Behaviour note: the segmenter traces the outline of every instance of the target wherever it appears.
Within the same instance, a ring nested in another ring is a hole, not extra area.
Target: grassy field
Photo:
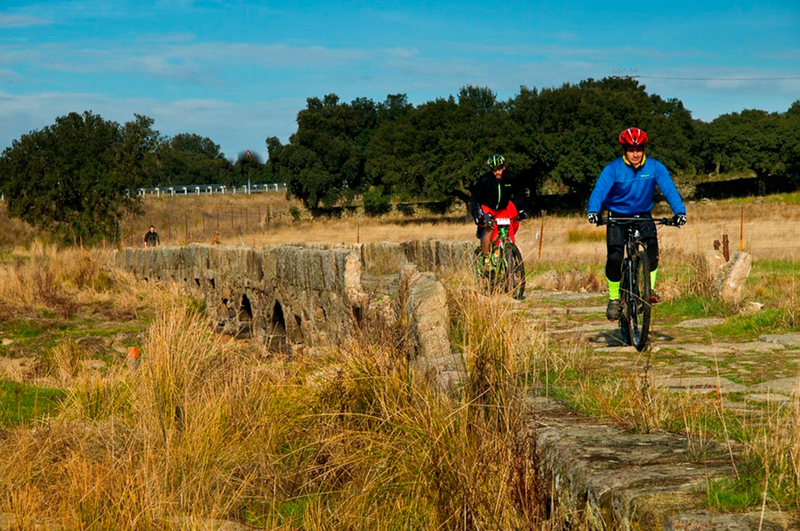
[[[30,228],[5,218],[0,208],[0,221],[14,237],[0,245],[0,386],[0,527],[31,530],[36,524],[68,529],[195,529],[214,521],[234,520],[261,529],[549,529],[557,524],[546,515],[547,482],[538,476],[532,441],[524,435],[524,397],[541,383],[582,410],[640,431],[670,430],[685,433],[694,449],[708,437],[744,445],[741,479],[709,489],[709,501],[725,509],[759,504],[766,483],[773,503],[794,509],[800,500],[800,406],[768,410],[762,422],[748,426],[725,415],[718,402],[646,388],[637,373],[599,371],[579,345],[553,342],[526,312],[520,312],[504,297],[483,298],[463,285],[470,279],[448,279],[454,318],[453,343],[467,360],[468,380],[460,397],[445,397],[407,373],[407,345],[401,329],[371,330],[334,350],[287,361],[254,344],[211,334],[202,315],[202,302],[188,298],[175,287],[145,284],[110,266],[110,249],[58,249],[37,243]],[[724,316],[728,327],[711,333],[744,339],[760,330],[800,330],[800,308],[795,287],[800,264],[800,207],[794,197],[689,204],[689,225],[661,231],[663,317]],[[147,199],[145,216],[127,222],[130,245],[140,245],[141,234],[151,222],[170,244],[219,241],[226,244],[256,246],[288,242],[335,242],[400,241],[430,237],[473,241],[475,228],[458,211],[445,216],[312,219],[280,194]],[[604,232],[577,215],[527,219],[518,234],[532,289],[603,292]],[[741,246],[756,258],[747,297],[768,305],[764,314],[741,317],[699,289],[693,275],[693,254],[710,249],[727,233],[732,252]],[[126,355],[129,346],[140,346],[144,361],[139,371],[128,370]]]
[[[5,253],[0,268],[0,406],[0,529],[212,529],[228,520],[260,529],[545,529],[545,485],[538,476],[531,438],[526,437],[523,380],[528,343],[502,324],[491,334],[483,333],[486,315],[464,311],[460,318],[465,355],[471,360],[469,381],[460,397],[448,397],[408,372],[408,343],[401,329],[370,329],[334,350],[288,359],[275,356],[261,345],[212,333],[201,311],[202,303],[186,297],[172,286],[141,283],[109,265],[109,250],[59,250],[39,244]],[[143,361],[138,371],[128,370],[126,348],[140,346]],[[507,303],[501,297],[481,304],[495,315],[504,314]]]

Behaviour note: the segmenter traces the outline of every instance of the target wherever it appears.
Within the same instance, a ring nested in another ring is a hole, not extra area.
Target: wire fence
[[[270,205],[252,207],[230,206],[220,206],[209,208],[182,208],[178,211],[162,213],[147,218],[130,216],[123,221],[119,241],[120,246],[143,246],[144,235],[151,223],[158,233],[161,245],[183,245],[193,243],[238,243],[240,236],[266,231],[277,224],[293,218],[289,208],[277,208]],[[143,219],[148,221],[143,227]]]

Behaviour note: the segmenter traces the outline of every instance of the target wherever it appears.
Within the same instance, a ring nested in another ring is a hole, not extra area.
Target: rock
[[[790,397],[784,395],[773,393],[753,393],[747,394],[744,398],[749,401],[762,402],[773,403],[786,404],[791,400]]]
[[[707,251],[704,253],[695,257],[695,264],[698,281],[704,285],[710,287],[720,281],[725,267],[726,262],[723,254],[719,251]]]
[[[726,263],[723,254],[719,251],[708,251],[694,258],[698,282],[716,296],[720,296],[726,304],[735,305],[741,303],[743,296],[744,286],[752,268],[752,255],[744,252],[734,254],[730,261]]]
[[[694,319],[681,322],[676,326],[683,328],[705,328],[716,325],[724,323],[726,319],[720,318],[703,318],[699,319]]]
[[[656,379],[656,386],[664,388],[671,391],[683,391],[695,393],[707,393],[719,390],[720,393],[747,392],[747,387],[722,377],[692,377],[680,376],[678,377],[664,377]]]
[[[741,308],[740,313],[745,315],[759,312],[764,306],[764,303],[754,302],[748,302]]]
[[[773,393],[778,393],[784,395],[796,395],[800,394],[800,379],[797,377],[789,377],[763,382],[754,386],[752,390]]]
[[[408,317],[411,330],[418,356],[432,359],[450,355],[449,334],[449,316],[446,290],[433,273],[418,273],[414,267],[404,267],[401,278],[407,283],[407,289],[401,290],[407,294],[404,306],[404,311]]]
[[[800,333],[791,333],[787,334],[768,334],[760,336],[760,340],[765,342],[772,343],[777,343],[786,346],[800,346]]]
[[[724,303],[734,305],[740,303],[743,297],[745,283],[752,269],[752,255],[745,252],[735,254],[724,270],[726,273],[721,288],[720,294]]]

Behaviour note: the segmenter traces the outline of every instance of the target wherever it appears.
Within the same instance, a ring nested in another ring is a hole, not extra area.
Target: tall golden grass
[[[408,343],[402,329],[371,328],[335,350],[279,360],[259,345],[214,334],[192,301],[162,286],[132,283],[103,264],[84,283],[82,304],[111,297],[126,305],[131,297],[150,306],[153,317],[141,344],[141,367],[132,373],[124,364],[114,364],[103,372],[87,370],[79,363],[87,354],[70,340],[53,349],[55,384],[68,392],[57,417],[3,430],[0,440],[0,518],[15,530],[47,526],[62,529],[194,529],[231,519],[259,529],[543,529],[546,483],[537,475],[535,446],[526,426],[526,375],[532,351],[519,335],[527,332],[505,298],[472,294],[459,313],[469,371],[461,396],[449,396],[409,371]],[[53,302],[37,293],[35,272],[47,265],[62,296],[78,296],[66,274],[87,260],[87,252],[38,249],[21,265],[10,265],[12,273],[0,289],[16,313],[30,300],[46,310]],[[114,280],[95,289],[101,271]],[[103,262],[103,253],[88,259]]]
[[[0,276],[0,318],[56,316],[67,321],[94,313],[113,319],[153,319],[142,339],[142,366],[133,374],[120,364],[100,373],[82,367],[86,353],[67,340],[50,351],[52,383],[68,390],[58,417],[1,431],[0,510],[17,530],[48,524],[67,529],[190,529],[206,521],[235,520],[263,529],[530,529],[547,527],[543,509],[547,483],[537,473],[534,442],[526,429],[525,397],[531,391],[550,393],[553,386],[568,385],[578,389],[571,399],[585,409],[641,431],[684,430],[698,452],[702,451],[707,418],[725,419],[719,403],[655,389],[647,369],[612,376],[579,343],[552,343],[542,331],[546,326],[505,296],[485,296],[467,279],[451,279],[455,350],[463,353],[468,373],[460,394],[447,397],[408,371],[407,343],[400,330],[371,330],[333,351],[288,360],[275,358],[259,346],[212,334],[198,308],[175,288],[143,284],[111,266],[107,250],[60,249],[39,243],[4,254]],[[430,236],[470,240],[474,227],[456,218],[445,223],[381,219],[289,222],[240,239],[252,245],[285,241],[339,241],[402,240]],[[601,241],[568,242],[570,230],[587,230],[582,216],[529,220],[517,236],[529,269],[554,267],[563,272],[561,290],[575,284],[601,284],[586,268],[603,263],[605,249]],[[785,491],[799,493],[797,406],[779,409],[748,442],[747,453]],[[707,249],[721,231],[736,234],[739,207],[718,205],[691,213],[688,227],[661,233],[665,268],[687,267],[694,250]],[[797,215],[790,206],[748,205],[746,246],[768,258],[791,257],[793,232],[793,223],[775,227],[777,217]],[[660,285],[679,293],[689,289],[690,276],[669,275]],[[794,310],[797,296],[788,295],[782,300]]]

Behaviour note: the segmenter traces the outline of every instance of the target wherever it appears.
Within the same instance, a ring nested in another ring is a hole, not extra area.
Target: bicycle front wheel
[[[642,351],[646,347],[649,333],[651,310],[651,298],[650,269],[646,251],[640,250],[631,261],[630,282],[629,291],[627,295],[627,306],[624,317],[627,321],[630,342],[638,351]]]
[[[490,273],[486,266],[485,261],[489,258],[485,258],[483,254],[480,245],[474,251],[474,258],[472,262],[472,268],[480,288],[484,293],[489,294],[491,291],[492,278]]]
[[[526,281],[525,266],[521,253],[514,243],[510,243],[506,245],[506,259],[507,263],[506,276],[506,292],[511,294],[514,299],[523,300],[524,296]]]

